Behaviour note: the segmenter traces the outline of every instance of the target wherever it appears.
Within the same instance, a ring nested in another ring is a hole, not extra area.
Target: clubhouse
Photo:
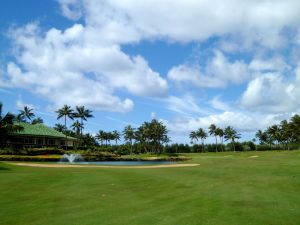
[[[72,137],[67,136],[64,134],[54,129],[43,124],[34,124],[34,125],[26,123],[17,123],[24,128],[22,131],[11,133],[6,141],[5,145],[13,146],[36,147],[55,147],[66,148],[64,147],[72,148],[76,145],[77,139]]]

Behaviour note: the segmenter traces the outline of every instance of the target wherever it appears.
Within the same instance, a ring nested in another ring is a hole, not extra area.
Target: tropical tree
[[[115,141],[115,142],[117,146],[117,142],[120,141],[120,133],[116,130],[115,130],[112,132],[113,136],[113,137]]]
[[[106,132],[106,139],[109,143],[109,145],[111,145],[111,141],[115,140],[113,132]]]
[[[197,138],[198,136],[201,140],[202,144],[202,152],[204,152],[204,141],[208,136],[204,129],[200,128],[199,128],[196,133],[197,134]]]
[[[103,130],[99,130],[97,134],[96,135],[96,139],[98,139],[99,140],[101,145],[103,145],[103,141],[105,140],[105,132]]]
[[[226,141],[230,140],[233,147],[234,153],[235,151],[235,140],[240,138],[240,134],[236,133],[238,132],[231,127],[229,126],[225,128],[224,133],[225,141]]]
[[[209,128],[209,134],[215,137],[216,143],[216,153],[218,151],[217,146],[217,136],[216,132],[217,128],[215,124],[211,124]]]
[[[195,143],[194,140],[198,141],[198,135],[196,131],[192,131],[189,136],[191,140],[191,143]]]
[[[70,106],[66,105],[65,105],[60,109],[55,112],[58,114],[57,119],[59,119],[63,117],[64,117],[64,125],[66,129],[67,127],[67,118],[71,119],[72,121],[74,118],[74,111]],[[65,139],[66,149],[67,147],[67,134],[65,134]]]
[[[105,141],[105,145],[108,146],[109,137],[109,133],[108,132],[104,132],[103,135],[103,140]]]
[[[83,124],[81,123],[77,120],[74,122],[73,122],[72,126],[71,124],[72,129],[76,134],[78,137],[81,133],[82,128],[83,130]]]
[[[273,125],[267,129],[267,133],[272,141],[273,142],[274,140],[276,144],[276,141],[278,146],[281,141],[281,134],[280,129],[278,125]]]
[[[298,141],[300,142],[300,116],[297,114],[295,114],[295,115],[291,117],[291,126],[294,132],[294,134]],[[300,146],[299,147],[300,149]]]
[[[91,110],[87,109],[86,110],[84,106],[76,106],[76,110],[74,114],[74,117],[79,118],[80,118],[82,126],[80,131],[81,136],[82,135],[82,131],[84,127],[83,126],[84,126],[83,121],[85,121],[89,118],[93,117],[92,112]]]
[[[7,142],[6,141],[8,137],[8,134],[12,132],[17,132],[23,130],[23,127],[20,125],[14,123],[15,119],[15,117],[13,114],[9,113],[3,116],[2,113],[3,105],[0,101],[0,145],[2,141],[3,142]]]
[[[136,131],[134,133],[134,139],[137,140],[135,141],[141,145],[145,152],[148,152],[148,147],[150,144],[150,140],[149,123],[147,122],[145,122],[142,126],[138,127]]]
[[[64,133],[66,131],[66,127],[64,125],[60,124],[55,124],[55,126],[53,128],[58,131]]]
[[[43,119],[40,117],[38,117],[34,119],[31,121],[31,124],[34,124],[32,125],[37,124],[42,124],[43,123]]]
[[[216,136],[218,136],[220,139],[222,152],[224,150],[223,147],[223,143],[224,133],[223,129],[219,128],[216,128],[215,132]]]
[[[165,125],[161,122],[155,119],[154,119],[150,122],[145,122],[139,127],[135,133],[135,138],[139,144],[143,147],[145,152],[154,152],[161,153],[163,144],[168,143],[170,140],[167,134],[169,132],[168,131]]]
[[[168,131],[165,125],[161,122],[156,119],[152,119],[152,121],[148,124],[149,126],[149,133],[150,137],[149,138],[153,148],[155,152],[161,153],[161,150],[164,143],[168,143],[169,141],[169,139],[167,135]]]
[[[81,140],[82,141],[81,144],[83,146],[89,147],[90,146],[96,146],[97,144],[95,137],[89,133],[82,135]]]
[[[297,139],[293,131],[293,127],[292,123],[290,123],[286,120],[282,120],[280,124],[280,129],[281,137],[282,141],[285,146],[285,149],[289,150],[289,143],[295,141]]]
[[[33,109],[27,106],[23,106],[25,107],[21,110],[18,111],[20,112],[18,116],[20,119],[21,120],[25,120],[23,121],[27,122],[27,118],[31,123],[32,120],[35,116],[34,112],[33,114]]]
[[[15,118],[17,122],[26,122],[26,121],[23,115],[19,114],[15,117]]]
[[[124,140],[130,144],[130,149],[132,155],[132,144],[134,143],[132,143],[136,136],[135,133],[135,129],[130,125],[129,125],[125,127],[123,131]]]
[[[65,105],[60,109],[55,112],[58,114],[57,119],[61,119],[63,116],[64,120],[64,126],[67,127],[67,118],[68,118],[72,120],[74,119],[74,111],[70,106],[66,105]]]
[[[267,143],[267,134],[261,130],[258,130],[255,135],[258,140],[260,141],[260,145],[261,144]]]

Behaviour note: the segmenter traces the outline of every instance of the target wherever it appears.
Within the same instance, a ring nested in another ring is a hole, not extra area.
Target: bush
[[[43,162],[58,162],[60,160],[61,156],[59,155],[47,155],[33,156],[15,155],[0,155],[0,161],[26,161]]]
[[[190,153],[191,151],[191,147],[189,145],[185,144],[179,144],[175,143],[177,144],[167,145],[165,146],[163,150],[166,153]]]
[[[268,145],[262,144],[264,145],[257,145],[257,151],[266,151],[270,150],[270,146]]]
[[[221,144],[216,144],[218,145],[214,144],[206,144],[205,147],[205,151],[210,152],[216,152],[216,147],[218,152],[223,151],[225,150],[226,152],[226,146]]]
[[[28,156],[41,155],[61,155],[65,153],[65,150],[54,148],[26,148],[16,149],[10,148],[0,149],[0,155],[30,155]]]

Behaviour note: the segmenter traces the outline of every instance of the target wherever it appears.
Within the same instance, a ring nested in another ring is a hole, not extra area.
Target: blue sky
[[[94,117],[86,123],[85,131],[94,134],[99,130],[122,130],[124,126],[130,124],[136,127],[145,121],[155,118],[160,120],[168,127],[172,142],[189,142],[188,135],[190,131],[200,128],[206,128],[212,123],[223,128],[229,125],[235,128],[241,133],[244,140],[253,138],[256,130],[266,128],[299,112],[300,58],[300,16],[297,10],[300,6],[300,2],[292,0],[286,1],[248,0],[244,1],[232,0],[199,1],[193,0],[186,1],[154,0],[138,1],[128,0],[124,1],[110,0],[105,1],[87,0],[31,0],[25,1],[9,0],[0,2],[0,100],[4,103],[5,111],[16,112],[25,105],[33,107],[37,115],[42,117],[47,125],[52,126],[58,122],[54,111],[64,104],[73,106],[84,105],[93,111]]]

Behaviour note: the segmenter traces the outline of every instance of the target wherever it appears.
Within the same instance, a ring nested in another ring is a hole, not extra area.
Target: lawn
[[[186,156],[194,158],[188,163],[200,163],[200,166],[194,167],[143,169],[87,168],[35,168],[9,165],[5,163],[0,163],[0,224],[10,225],[53,225],[60,224],[83,225],[110,224],[121,225],[126,224],[133,225],[137,224],[178,225],[224,225],[247,224],[282,225],[299,224],[300,218],[300,151],[280,152],[226,153],[190,154]],[[260,157],[248,157],[256,154]]]

